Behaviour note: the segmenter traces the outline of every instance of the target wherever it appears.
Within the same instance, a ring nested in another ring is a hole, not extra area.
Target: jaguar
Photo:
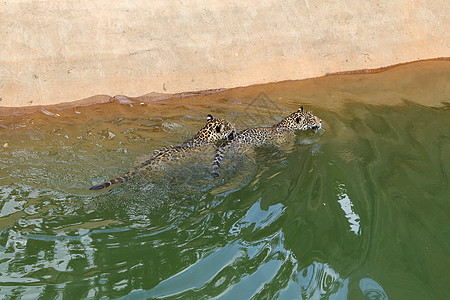
[[[233,139],[229,139],[217,148],[211,173],[214,178],[220,176],[219,171],[221,162],[226,154],[231,152],[238,153],[244,153],[250,150],[258,147],[279,146],[292,140],[296,131],[304,131],[309,129],[320,130],[322,127],[321,119],[314,115],[312,112],[305,110],[301,107],[295,112],[289,115],[276,124],[270,127],[249,128],[241,131],[236,134]]]
[[[137,165],[129,171],[104,183],[91,187],[90,190],[98,190],[106,188],[114,184],[122,183],[131,178],[137,174],[142,174],[158,168],[162,164],[180,159],[190,154],[202,152],[209,147],[213,147],[215,149],[226,140],[234,138],[236,132],[235,125],[222,118],[215,118],[209,113],[205,126],[199,130],[194,137],[178,145],[173,145],[154,151],[150,157]]]

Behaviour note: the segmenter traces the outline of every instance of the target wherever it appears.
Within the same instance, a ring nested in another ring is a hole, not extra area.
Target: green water
[[[62,116],[41,113],[20,118],[0,127],[0,295],[2,299],[109,298],[141,299],[146,298],[191,299],[219,297],[223,299],[319,299],[449,299],[449,226],[450,116],[447,107],[432,108],[406,101],[396,106],[368,105],[350,102],[338,109],[328,109],[312,105],[305,105],[323,120],[325,130],[319,133],[309,132],[299,134],[294,144],[281,149],[261,149],[254,158],[243,157],[224,160],[221,179],[217,180],[209,176],[210,157],[200,157],[197,161],[169,169],[162,176],[136,179],[106,191],[94,192],[86,190],[91,186],[125,171],[151,151],[190,138],[203,125],[206,114],[211,113],[235,122],[240,130],[247,126],[269,125],[298,108],[298,99],[282,100],[264,111],[245,109],[249,104],[223,101],[187,106],[167,102],[151,105],[104,104],[92,109],[88,117],[83,118],[89,110],[71,109]]]

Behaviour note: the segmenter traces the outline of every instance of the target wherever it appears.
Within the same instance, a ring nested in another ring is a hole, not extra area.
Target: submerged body
[[[223,158],[227,153],[232,152],[244,153],[250,150],[258,147],[273,146],[279,146],[287,143],[293,139],[296,131],[302,131],[310,129],[317,129],[315,130],[322,129],[321,120],[310,112],[303,109],[301,106],[297,111],[286,117],[280,122],[270,127],[250,128],[237,133],[234,139],[227,141],[217,149],[213,164],[212,173],[212,177],[219,177],[219,172],[220,164]]]
[[[193,138],[188,140],[177,146],[169,146],[155,151],[150,158],[138,165],[128,172],[120,176],[114,178],[102,184],[91,187],[90,190],[97,190],[102,189],[114,184],[121,183],[129,179],[138,173],[147,172],[153,169],[156,169],[165,163],[177,160],[186,156],[191,153],[202,152],[207,148],[212,147],[230,138],[233,138],[235,134],[235,125],[225,120],[208,115],[206,124]]]

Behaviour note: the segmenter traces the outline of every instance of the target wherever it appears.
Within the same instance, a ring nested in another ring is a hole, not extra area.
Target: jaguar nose
[[[313,129],[317,131],[321,129],[322,129],[322,124],[320,121],[319,123],[312,126],[311,125],[311,129]]]

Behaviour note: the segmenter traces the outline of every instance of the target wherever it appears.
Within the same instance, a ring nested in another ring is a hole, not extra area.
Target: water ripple
[[[168,167],[158,176],[137,178],[110,190],[94,193],[87,189],[93,181],[106,179],[126,170],[139,158],[157,148],[190,136],[202,119],[197,111],[220,109],[200,106],[189,111],[193,116],[184,128],[179,127],[186,122],[181,116],[156,117],[145,111],[139,118],[126,114],[127,107],[120,110],[125,116],[111,116],[108,121],[94,120],[72,127],[57,119],[55,124],[41,125],[28,120],[25,127],[12,129],[2,128],[0,140],[9,146],[0,149],[0,297],[49,299],[70,295],[75,298],[247,298],[280,299],[363,298],[447,298],[446,277],[449,267],[448,212],[450,144],[448,111],[406,102],[397,108],[350,103],[340,112],[317,108],[313,110],[326,121],[326,130],[319,135],[313,133],[299,134],[296,143],[277,152],[273,149],[257,151],[256,157],[236,157],[223,162],[223,178],[216,180],[209,176],[210,161],[207,154],[185,166]],[[224,116],[240,120],[246,116],[241,110]],[[148,142],[152,149],[141,147]]]

